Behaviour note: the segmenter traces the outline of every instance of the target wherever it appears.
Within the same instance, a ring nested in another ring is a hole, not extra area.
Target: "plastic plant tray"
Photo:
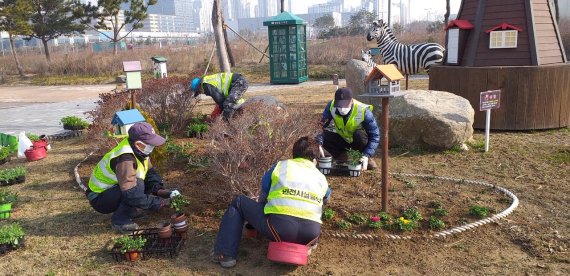
[[[350,176],[352,177],[361,175],[361,172],[358,170],[350,170],[347,165],[343,163],[339,163],[333,160],[331,168],[322,168],[318,167],[319,171],[325,175],[346,176]]]
[[[174,232],[170,238],[164,239],[158,239],[158,228],[151,228],[145,229],[136,230],[128,236],[136,237],[143,236],[147,241],[145,246],[142,250],[138,251],[141,255],[141,259],[156,258],[173,258],[177,256],[182,246],[184,245],[185,241],[178,233]],[[110,253],[114,259],[118,262],[127,260],[127,258],[124,254],[120,252],[120,246],[114,243]]]

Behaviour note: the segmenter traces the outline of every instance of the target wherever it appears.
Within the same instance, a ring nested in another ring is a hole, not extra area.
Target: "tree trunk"
[[[223,30],[224,38],[226,44],[226,48],[228,55],[229,61],[232,68],[235,67],[235,61],[233,56],[233,52],[232,52],[230,43],[228,37],[226,28],[224,26]]]
[[[222,28],[222,16],[221,5],[220,0],[214,0],[213,4],[212,15],[212,22],[218,55],[218,59],[221,71],[229,73],[231,69],[228,61],[228,57],[225,42],[224,36]]]
[[[51,62],[51,58],[48,44],[48,41],[42,38],[41,40],[44,47],[44,50],[46,58],[48,62]]]
[[[17,70],[19,75],[22,77],[24,77],[25,76],[22,68],[18,58],[14,42],[13,37],[13,35],[9,33],[8,35],[11,48],[11,51],[15,61]]]
[[[118,38],[120,34],[118,29],[117,31],[118,21],[118,15],[115,15],[114,20],[115,21],[113,29],[113,55],[116,56],[118,51],[117,42],[118,44]]]
[[[450,15],[450,0],[446,0],[446,12],[444,16],[444,26],[445,28],[448,24],[449,19]]]

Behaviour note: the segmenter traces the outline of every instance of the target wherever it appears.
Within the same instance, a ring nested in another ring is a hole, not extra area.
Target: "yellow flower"
[[[410,222],[411,221],[404,218],[405,217],[400,217],[399,220],[405,225],[409,224]]]

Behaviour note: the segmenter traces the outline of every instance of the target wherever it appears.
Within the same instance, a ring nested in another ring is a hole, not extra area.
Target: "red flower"
[[[371,221],[376,222],[380,221],[380,217],[376,216],[374,216],[370,218]]]

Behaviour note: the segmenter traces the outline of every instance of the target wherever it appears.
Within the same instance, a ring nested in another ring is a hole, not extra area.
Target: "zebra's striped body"
[[[371,51],[369,50],[366,51],[362,50],[361,51],[361,60],[365,62],[366,62],[368,67],[374,67],[377,65],[374,61],[372,57]]]
[[[405,45],[398,41],[390,29],[381,19],[377,21],[374,21],[367,36],[367,40],[371,41],[376,38],[378,46],[386,64],[395,64],[402,73],[408,75],[417,73],[423,68],[429,72],[429,68],[436,64],[442,64],[445,49],[440,45],[436,43],[429,43]]]

